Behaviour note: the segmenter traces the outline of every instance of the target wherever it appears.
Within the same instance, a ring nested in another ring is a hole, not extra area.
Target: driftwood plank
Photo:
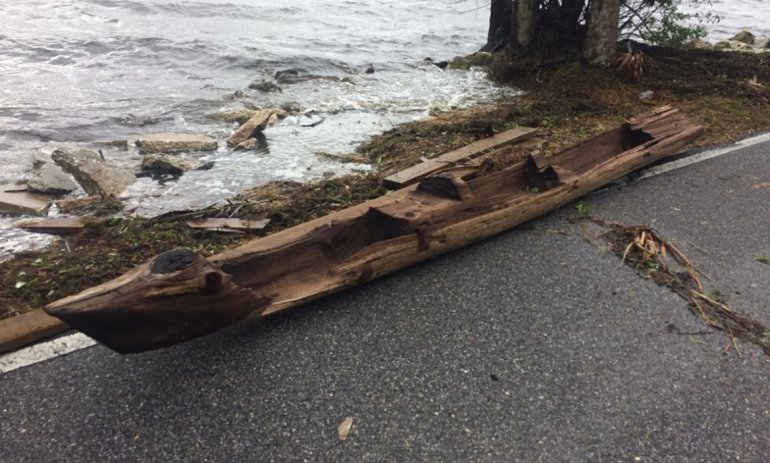
[[[60,235],[66,235],[78,233],[84,229],[88,224],[97,221],[93,218],[75,217],[50,217],[52,218],[37,219],[21,221],[14,224],[15,227],[24,229],[30,231]]]
[[[249,220],[234,218],[205,218],[186,222],[190,228],[222,232],[240,232],[244,233],[255,232],[260,232],[264,230],[266,226],[270,223],[270,219],[256,220]]]
[[[27,345],[69,330],[70,327],[57,318],[50,316],[40,309],[18,315],[0,323],[0,353],[12,351]]]
[[[549,212],[635,170],[677,152],[702,133],[702,127],[691,124],[670,108],[667,113],[659,111],[594,137],[549,158],[530,159],[490,174],[447,174],[367,202],[248,243],[207,259],[185,248],[169,251],[115,280],[48,305],[45,310],[118,352],[131,353],[162,347],[200,336],[239,321],[267,316],[323,296],[349,288],[488,237]],[[666,119],[678,129],[665,128]]]
[[[511,143],[527,139],[535,134],[538,129],[526,127],[517,127],[483,139],[479,140],[468,145],[416,165],[385,178],[383,182],[387,188],[398,189],[418,182],[422,179],[438,172],[460,161],[473,158],[489,150],[495,149]]]

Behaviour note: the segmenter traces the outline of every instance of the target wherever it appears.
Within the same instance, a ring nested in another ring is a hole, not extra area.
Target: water
[[[0,183],[18,180],[31,168],[33,154],[69,144],[92,148],[94,140],[135,139],[141,135],[162,131],[185,131],[211,135],[223,142],[234,127],[208,119],[205,115],[246,105],[275,106],[292,101],[326,119],[315,128],[303,127],[299,118],[289,118],[266,131],[270,153],[232,153],[225,149],[198,157],[216,162],[212,171],[188,173],[178,180],[161,184],[145,177],[126,192],[129,209],[142,216],[176,209],[204,206],[271,180],[311,180],[327,173],[344,174],[352,167],[317,158],[315,151],[350,152],[362,141],[401,122],[425,117],[433,110],[469,106],[511,91],[492,86],[480,72],[444,71],[422,61],[427,56],[439,60],[474,51],[485,42],[488,14],[485,0],[297,0],[282,3],[251,0],[173,2],[166,0],[8,0],[0,2],[0,164]],[[758,34],[768,33],[769,2],[739,0],[715,4],[715,11],[725,17],[720,24],[711,25],[711,40],[723,39],[745,27]],[[321,79],[283,87],[283,93],[261,93],[247,88],[252,81],[271,78],[276,71],[299,67],[312,74],[352,79],[353,83]],[[45,244],[46,240],[11,228],[13,219],[0,217],[0,258],[14,248]],[[137,153],[103,149],[109,161],[136,169],[142,159]],[[372,63],[375,74],[359,74],[355,71]],[[246,97],[233,97],[240,90]]]
[[[741,30],[748,30],[758,37],[770,35],[770,2],[763,0],[719,0],[714,2],[710,8],[700,8],[701,12],[709,9],[714,13],[722,18],[720,22],[713,24],[706,24],[709,34],[705,40],[714,42],[728,39]]]
[[[182,131],[209,134],[223,142],[234,127],[208,119],[205,115],[246,105],[274,106],[291,101],[326,118],[317,128],[302,127],[300,118],[288,118],[265,132],[270,145],[268,154],[232,153],[224,148],[200,158],[216,162],[211,171],[188,173],[178,180],[161,184],[150,179],[141,179],[127,192],[129,207],[144,216],[175,209],[204,206],[270,180],[309,180],[330,172],[344,174],[352,167],[317,158],[315,151],[349,152],[370,136],[405,121],[426,117],[430,111],[466,106],[490,100],[505,91],[488,83],[480,72],[444,71],[422,61],[427,57],[443,59],[474,51],[485,41],[487,14],[477,1],[297,0],[288,3],[251,0],[174,2],[161,0],[33,0],[0,3],[0,178],[0,182],[16,181],[30,169],[34,152],[49,152],[61,145],[91,146],[95,140],[129,139],[160,131]],[[283,93],[261,93],[247,88],[251,81],[271,78],[276,71],[300,67],[310,74],[351,78],[353,83],[321,79],[283,87]],[[135,169],[142,159],[136,152],[103,151],[109,161]],[[0,235],[6,248],[14,247],[11,242],[30,237],[22,232],[9,232],[10,218],[0,219]],[[375,74],[358,74],[356,70],[372,63]],[[234,98],[236,91],[245,91],[245,97]]]

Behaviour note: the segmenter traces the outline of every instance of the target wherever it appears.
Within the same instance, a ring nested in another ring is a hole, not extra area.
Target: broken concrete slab
[[[261,109],[247,109],[239,109],[227,110],[211,114],[207,116],[210,119],[229,123],[236,122],[243,124],[254,116]]]
[[[187,171],[194,170],[201,166],[178,156],[159,153],[152,153],[144,156],[141,165],[141,169],[145,171],[150,171],[180,175]]]
[[[170,154],[182,152],[209,151],[215,151],[218,147],[216,140],[205,135],[185,133],[159,133],[145,136],[136,140],[136,145],[141,153],[154,153],[158,152]]]
[[[8,184],[4,185],[0,185],[0,213],[13,214],[44,215],[48,209],[54,198],[53,196],[32,192],[22,185]]]
[[[47,194],[56,195],[63,195],[72,192],[78,188],[78,184],[66,173],[57,165],[50,163],[44,163],[40,168],[33,172],[27,183],[27,187],[30,191]]]
[[[136,177],[131,170],[109,164],[102,159],[100,155],[92,151],[83,149],[56,149],[52,155],[52,159],[65,171],[73,175],[75,179],[89,195],[96,195],[104,197],[118,197],[125,189],[136,181]]]
[[[275,114],[280,118],[281,116],[285,117],[286,113],[285,111],[275,108],[258,110],[251,118],[239,127],[227,141],[228,146],[234,147],[246,141],[251,138],[255,138],[255,134],[264,130],[270,122],[271,117]]]

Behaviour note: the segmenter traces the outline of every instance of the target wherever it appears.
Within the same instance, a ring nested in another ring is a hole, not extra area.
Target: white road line
[[[672,171],[677,169],[695,164],[733,152],[737,150],[761,143],[770,141],[770,133],[766,133],[739,141],[732,145],[702,152],[644,170],[641,174],[633,180],[640,180]]]
[[[96,341],[82,333],[77,333],[64,336],[49,341],[37,344],[0,356],[0,375],[44,361],[69,354],[96,345]]]

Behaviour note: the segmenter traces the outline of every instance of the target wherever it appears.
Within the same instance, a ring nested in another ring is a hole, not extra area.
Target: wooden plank
[[[418,182],[425,177],[439,172],[457,162],[467,159],[471,159],[480,155],[487,151],[529,138],[537,132],[537,128],[523,127],[517,127],[477,141],[458,149],[428,160],[392,175],[384,179],[383,183],[387,188],[398,189]]]
[[[658,139],[645,132],[647,119],[638,119],[638,129],[631,129],[627,124],[557,154],[534,163],[538,169],[531,169],[532,162],[521,162],[504,169],[460,181],[461,177],[447,178],[420,190],[414,185],[288,229],[207,258],[189,249],[172,249],[116,279],[48,305],[45,310],[118,352],[129,353],[164,347],[215,331],[234,323],[277,313],[298,305],[352,287],[488,237],[549,212],[635,170],[677,152],[701,133],[704,127],[686,123],[677,132]],[[530,187],[533,181],[543,180],[543,188],[535,192]]]
[[[24,229],[29,231],[61,235],[68,235],[77,233],[83,230],[88,224],[97,221],[93,218],[75,217],[52,217],[48,218],[19,221],[14,224],[15,227]]]
[[[59,319],[46,314],[42,309],[37,309],[23,314],[17,315],[11,318],[0,321],[0,353],[12,351],[41,340],[69,330],[70,328],[67,324]]]
[[[263,231],[266,226],[270,223],[270,219],[256,220],[249,220],[234,218],[205,218],[186,222],[189,228],[228,233],[237,232],[241,233],[258,232]]]

